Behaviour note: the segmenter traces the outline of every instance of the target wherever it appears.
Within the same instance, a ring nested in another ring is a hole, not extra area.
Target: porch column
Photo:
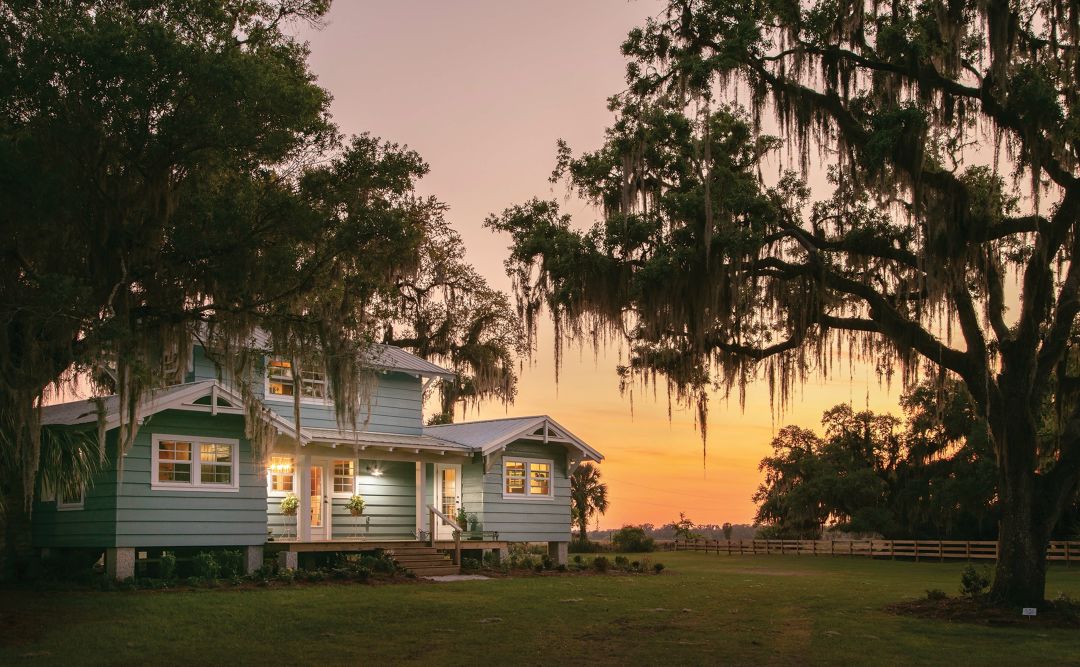
[[[106,573],[109,578],[115,580],[122,581],[135,576],[135,548],[107,548],[105,556]]]
[[[428,502],[426,492],[426,464],[422,461],[417,461],[415,465],[416,472],[415,476],[416,484],[415,490],[416,502],[416,530],[419,538],[419,533],[426,530],[427,518],[428,514],[427,509]]]
[[[310,521],[311,517],[311,456],[306,454],[298,457],[298,471],[299,488],[297,492],[299,503],[297,515],[297,540],[302,541],[311,541],[311,535]]]

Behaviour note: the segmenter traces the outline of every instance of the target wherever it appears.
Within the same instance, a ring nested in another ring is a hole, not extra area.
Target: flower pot
[[[363,514],[363,510],[359,509],[350,508],[350,512],[351,516],[355,517],[359,517]]]

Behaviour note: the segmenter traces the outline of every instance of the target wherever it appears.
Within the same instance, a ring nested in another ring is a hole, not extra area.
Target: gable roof
[[[245,414],[242,397],[216,380],[203,380],[196,382],[180,384],[152,391],[136,410],[136,419],[140,420],[156,413],[170,409],[205,411],[214,414]],[[96,423],[98,418],[98,402],[94,398],[42,407],[41,425],[70,426]],[[100,399],[105,413],[105,430],[118,427],[120,420],[120,403],[117,394]],[[294,434],[296,425],[270,410],[261,410],[261,416],[283,432]],[[200,404],[195,402],[209,397],[211,402]],[[310,439],[301,431],[301,441],[305,442]]]
[[[395,346],[383,344],[377,344],[371,347],[369,364],[379,370],[395,371],[436,378],[451,379],[455,377],[455,372],[437,365]]]
[[[550,443],[562,444],[579,450],[585,458],[599,462],[605,457],[545,414],[537,416],[498,419],[431,426],[425,426],[424,431],[425,435],[430,435],[476,449],[485,455],[498,451],[518,439],[534,440]]]

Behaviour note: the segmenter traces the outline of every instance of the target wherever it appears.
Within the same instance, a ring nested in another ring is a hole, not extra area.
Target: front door
[[[437,464],[435,468],[435,498],[442,513],[456,521],[458,511],[461,506],[461,465]],[[453,528],[437,516],[435,536],[438,539],[453,539]],[[467,530],[467,526],[461,527]]]
[[[328,497],[326,493],[325,478],[326,466],[313,463],[310,468],[310,540],[315,541],[324,541],[329,539],[330,533],[329,524]]]

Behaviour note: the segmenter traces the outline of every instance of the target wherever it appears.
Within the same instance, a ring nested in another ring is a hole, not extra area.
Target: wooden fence
[[[995,560],[997,556],[997,541],[886,540],[882,539],[848,540],[723,540],[698,539],[694,540],[676,540],[668,542],[660,546],[679,551],[698,551],[732,555],[768,555],[855,556],[886,558],[908,558],[916,561],[925,560],[943,561],[947,559],[983,560]],[[1080,562],[1080,541],[1051,541],[1048,550],[1047,561]]]

